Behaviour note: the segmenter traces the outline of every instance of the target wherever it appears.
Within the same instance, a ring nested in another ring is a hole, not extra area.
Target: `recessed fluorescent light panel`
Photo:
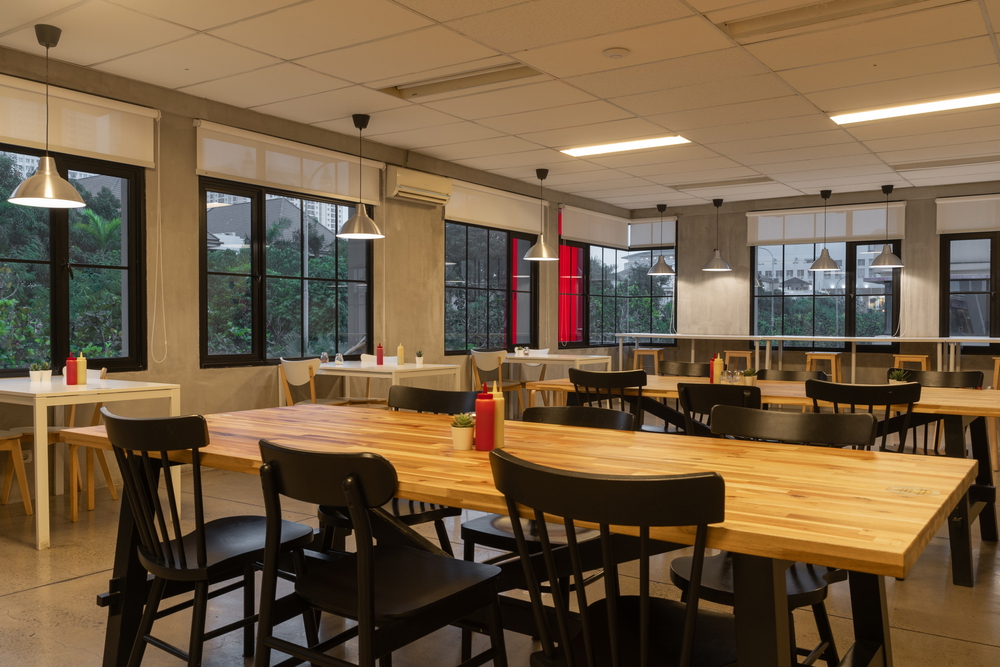
[[[995,104],[1000,104],[1000,93],[983,95],[911,105],[833,116],[830,118],[836,123],[841,125],[860,122],[921,114]]]
[[[659,147],[689,143],[690,141],[679,136],[671,136],[651,139],[584,147],[562,150],[561,152],[575,157],[579,157]]]

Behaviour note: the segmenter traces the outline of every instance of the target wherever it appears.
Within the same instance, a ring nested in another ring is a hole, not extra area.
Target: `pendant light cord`
[[[49,154],[49,50],[50,46],[46,46],[46,53],[45,60],[46,66],[45,81],[46,79],[45,90],[46,121],[45,130],[45,153],[47,157]]]

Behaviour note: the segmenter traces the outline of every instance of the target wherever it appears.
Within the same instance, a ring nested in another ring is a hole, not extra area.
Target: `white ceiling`
[[[885,182],[902,188],[1000,179],[1000,109],[996,106],[838,127],[830,114],[1000,91],[1000,55],[993,25],[1000,24],[1000,0],[926,0],[869,12],[846,11],[828,21],[787,28],[788,11],[815,5],[828,15],[864,4],[853,0],[615,0],[50,0],[0,0],[0,45],[41,55],[32,25],[48,22],[65,30],[53,58],[342,133],[354,134],[351,113],[371,113],[368,139],[533,183],[535,167],[550,168],[549,187],[630,209],[704,203],[715,197],[737,200],[839,191],[877,190]],[[540,72],[536,76],[405,101],[380,90],[507,64],[524,64]],[[694,144],[586,158],[569,158],[561,148],[680,134]],[[733,39],[740,26],[773,24],[774,30]],[[608,59],[601,52],[616,46],[632,51],[626,58]]]

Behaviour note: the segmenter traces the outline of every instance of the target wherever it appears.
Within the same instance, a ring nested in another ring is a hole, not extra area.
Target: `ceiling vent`
[[[931,6],[949,4],[950,0],[905,0],[829,0],[827,1],[723,22],[716,25],[736,41],[746,43],[757,41],[779,33],[804,29],[814,25],[835,21],[857,19],[876,12],[897,12],[910,5]]]
[[[452,183],[449,178],[389,165],[387,169],[387,193],[389,197],[414,201],[431,205],[446,205],[451,197]]]
[[[515,80],[539,76],[540,72],[520,63],[510,63],[493,67],[454,74],[448,76],[383,88],[379,91],[404,99],[423,98],[441,94],[499,84]]]

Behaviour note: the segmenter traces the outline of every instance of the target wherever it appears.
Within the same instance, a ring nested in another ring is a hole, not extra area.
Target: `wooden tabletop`
[[[896,577],[904,576],[975,477],[975,461],[967,460],[709,439],[651,433],[617,432],[553,425],[506,422],[506,449],[535,463],[579,471],[637,475],[717,471],[725,477],[727,490],[726,522],[710,529],[709,546],[756,555],[797,560]],[[505,513],[504,501],[493,485],[487,452],[452,450],[448,416],[317,405],[306,405],[207,415],[212,444],[203,451],[204,466],[257,474],[260,462],[257,440],[266,438],[282,444],[320,451],[372,451],[387,457],[397,468],[401,497],[493,512]],[[70,443],[109,448],[103,426],[63,430]],[[692,544],[693,536],[685,529],[658,529],[655,537]]]

